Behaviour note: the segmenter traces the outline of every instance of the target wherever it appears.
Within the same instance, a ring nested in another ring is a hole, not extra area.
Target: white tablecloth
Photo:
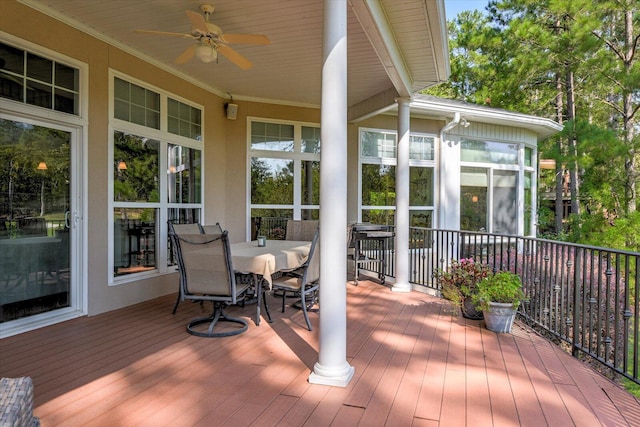
[[[271,275],[282,270],[292,269],[301,265],[307,258],[310,248],[311,242],[305,241],[268,240],[266,246],[262,247],[258,246],[256,241],[246,242],[231,244],[231,249],[233,266],[236,271],[256,274],[262,276],[267,282],[270,288],[272,281]]]

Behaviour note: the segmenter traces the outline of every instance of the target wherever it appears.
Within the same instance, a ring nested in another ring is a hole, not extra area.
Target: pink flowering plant
[[[465,258],[458,260],[451,260],[450,264],[446,270],[439,269],[435,272],[441,286],[441,291],[443,296],[454,304],[462,308],[465,298],[471,298],[476,292],[478,283],[490,275],[491,275],[491,268],[486,264],[475,262],[473,258]]]

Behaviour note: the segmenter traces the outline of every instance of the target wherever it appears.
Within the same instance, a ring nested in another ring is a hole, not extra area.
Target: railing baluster
[[[434,276],[435,269],[445,269],[451,260],[472,257],[478,262],[486,263],[496,270],[505,269],[520,274],[528,301],[521,306],[519,313],[529,324],[569,344],[573,355],[585,354],[616,372],[639,383],[640,331],[640,253],[612,250],[563,242],[517,236],[504,236],[479,232],[412,228],[411,256],[412,268],[411,279],[415,285],[439,291],[440,287]],[[391,277],[396,267],[391,263],[389,273]],[[388,259],[393,259],[393,248]]]
[[[521,276],[527,301],[519,308],[520,317],[530,325],[570,345],[573,356],[587,355],[609,369],[640,384],[640,253],[607,249],[558,241],[518,236],[508,236],[472,231],[445,230],[411,227],[410,256],[411,267],[410,280],[415,286],[440,291],[440,286],[434,275],[437,269],[446,269],[452,259],[473,258],[476,262],[487,263],[494,270],[509,270]],[[261,230],[278,230],[287,224],[277,218],[260,218]],[[389,242],[386,276],[395,277],[395,242]],[[366,267],[377,273],[378,263]]]

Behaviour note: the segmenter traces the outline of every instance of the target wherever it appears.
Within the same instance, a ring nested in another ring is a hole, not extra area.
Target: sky
[[[488,0],[445,0],[445,5],[446,17],[448,21],[453,19],[461,12],[467,10],[472,10],[476,9],[483,12],[485,8],[488,3]]]

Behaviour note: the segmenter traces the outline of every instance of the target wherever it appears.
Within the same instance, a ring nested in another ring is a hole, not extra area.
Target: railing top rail
[[[411,227],[412,229],[416,229],[428,231],[450,233],[458,233],[462,235],[475,235],[479,236],[503,239],[507,238],[531,241],[538,243],[544,243],[575,247],[583,249],[635,257],[640,257],[640,252],[603,247],[549,239],[543,239],[535,237],[504,234],[490,233],[479,231],[456,230],[419,227]]]

